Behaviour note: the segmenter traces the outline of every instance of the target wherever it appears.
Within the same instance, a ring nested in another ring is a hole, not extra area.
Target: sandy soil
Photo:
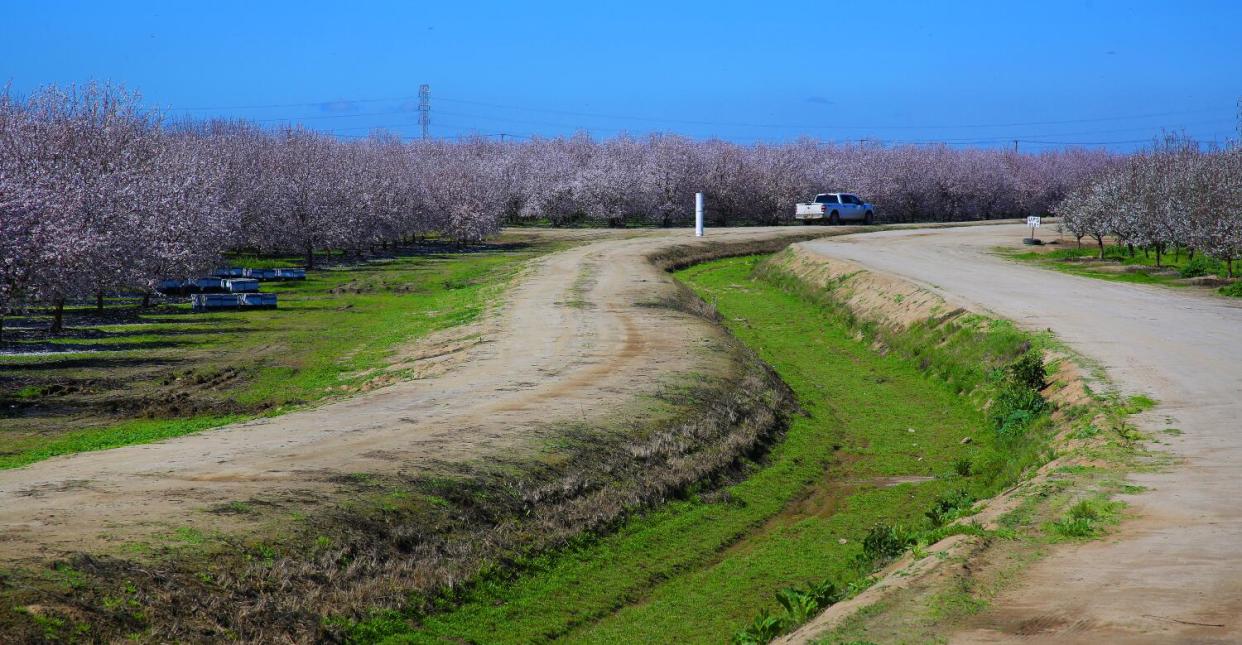
[[[478,325],[442,334],[401,355],[402,366],[428,378],[396,383],[353,398],[278,417],[248,422],[157,443],[56,458],[19,469],[0,471],[0,560],[55,557],[70,551],[104,551],[179,527],[231,530],[255,519],[202,512],[218,505],[257,498],[313,502],[337,490],[332,478],[345,474],[409,471],[515,449],[557,420],[583,421],[616,412],[623,403],[655,390],[663,376],[694,371],[712,373],[729,369],[724,356],[701,349],[716,342],[723,332],[705,321],[666,308],[642,306],[673,294],[672,279],[645,260],[646,255],[668,245],[694,243],[686,230],[669,231],[551,231],[533,234],[586,241],[582,245],[535,260],[491,317]],[[786,227],[769,229],[722,229],[709,232],[708,242],[807,234],[807,229]]]
[[[993,247],[1017,245],[1028,230],[1019,225],[934,231],[887,231],[804,243],[802,247],[828,257],[847,260],[919,283],[956,305],[990,312],[1031,329],[1051,329],[1077,351],[1100,362],[1125,393],[1152,395],[1161,405],[1139,419],[1140,426],[1153,433],[1170,426],[1183,430],[1181,436],[1162,437],[1180,463],[1165,472],[1131,477],[1150,491],[1125,498],[1137,514],[1114,537],[1085,544],[1060,546],[1033,566],[951,641],[963,643],[1031,642],[1082,643],[1121,642],[1242,642],[1242,489],[1242,400],[1242,303],[1180,290],[1093,280],[1011,262],[988,253]]]

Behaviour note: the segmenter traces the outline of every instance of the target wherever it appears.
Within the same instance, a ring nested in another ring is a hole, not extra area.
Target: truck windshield
[[[815,198],[814,203],[829,204],[834,204],[839,203],[836,195],[819,195]]]

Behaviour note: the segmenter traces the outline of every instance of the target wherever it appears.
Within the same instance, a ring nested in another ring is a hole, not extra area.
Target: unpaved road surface
[[[426,342],[414,352],[426,357],[412,365],[418,372],[431,363],[433,377],[398,383],[366,394],[274,418],[243,423],[157,443],[61,457],[0,473],[0,561],[54,557],[70,551],[105,551],[182,527],[230,531],[256,519],[203,512],[218,506],[257,498],[307,505],[331,496],[340,476],[355,473],[408,472],[515,450],[558,420],[583,421],[616,412],[621,404],[658,388],[663,377],[684,372],[719,373],[728,369],[723,354],[703,351],[721,338],[722,331],[705,321],[666,308],[645,306],[673,293],[672,279],[644,259],[661,247],[695,242],[685,230],[629,232],[549,231],[546,236],[585,238],[585,244],[537,259],[505,296],[505,304],[483,323]],[[738,241],[807,234],[804,228],[710,230],[707,241]]]
[[[997,246],[1012,246],[1028,232],[1023,226],[1004,226],[926,231],[888,231],[806,242],[805,247],[830,258],[846,259],[929,286],[952,303],[989,311],[1032,330],[1049,328],[1079,352],[1102,363],[1113,380],[1128,394],[1149,394],[1160,401],[1158,408],[1138,419],[1152,433],[1170,426],[1183,430],[1183,435],[1165,438],[1179,463],[1164,472],[1131,477],[1150,491],[1125,498],[1139,516],[1124,523],[1118,534],[1101,541],[1058,547],[1023,573],[1021,579],[993,600],[992,607],[951,638],[952,642],[1159,643],[1242,642],[1242,307],[1236,301],[1172,289],[1101,281],[1018,264],[989,253]]]

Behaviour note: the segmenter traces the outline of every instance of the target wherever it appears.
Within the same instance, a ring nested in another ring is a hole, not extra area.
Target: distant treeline
[[[777,224],[791,220],[795,203],[832,189],[856,192],[877,205],[877,217],[887,221],[976,219],[1044,212],[1071,191],[1123,160],[1107,152],[1070,149],[1036,154],[930,146],[838,145],[808,139],[786,144],[740,145],[719,140],[698,141],[671,134],[596,140],[584,135],[510,143],[480,139],[406,142],[386,132],[349,142],[298,127],[267,129],[246,121],[170,121],[142,106],[138,94],[109,85],[91,84],[81,87],[47,88],[21,98],[6,90],[0,97],[0,315],[33,304],[60,304],[67,298],[124,290],[149,290],[159,279],[189,277],[209,269],[229,249],[301,254],[312,267],[316,250],[361,250],[430,235],[463,242],[481,241],[507,222],[538,221],[558,226],[588,220],[609,225],[683,225],[692,218],[694,192],[707,193],[710,225]]]

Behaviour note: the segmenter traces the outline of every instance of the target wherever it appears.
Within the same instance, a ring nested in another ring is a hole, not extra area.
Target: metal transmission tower
[[[1242,143],[1242,96],[1237,101],[1236,127],[1240,143]]]
[[[426,140],[429,136],[430,114],[430,95],[429,84],[421,84],[419,88],[419,104],[418,108],[419,116],[419,122],[421,130],[421,137]]]

